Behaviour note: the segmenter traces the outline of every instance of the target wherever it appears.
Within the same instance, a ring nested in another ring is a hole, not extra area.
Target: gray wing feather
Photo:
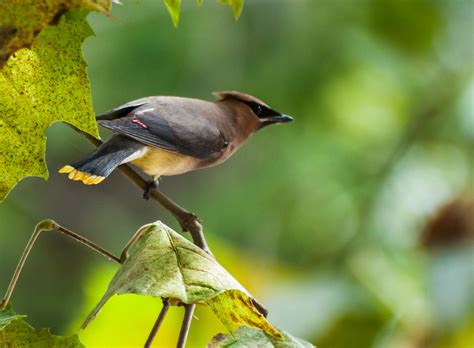
[[[116,109],[127,111],[117,118],[116,113],[114,118],[106,117],[98,118],[98,123],[102,126],[120,134],[127,136],[144,144],[161,148],[173,152],[205,160],[215,157],[222,149],[225,145],[226,141],[216,126],[206,118],[201,117],[197,114],[190,118],[189,114],[184,115],[175,110],[171,113],[164,110],[160,112],[160,106],[147,104],[146,99],[144,103],[136,101],[122,106]]]

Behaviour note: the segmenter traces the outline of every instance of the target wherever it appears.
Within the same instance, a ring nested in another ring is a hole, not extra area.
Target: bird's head
[[[225,91],[221,92],[213,92],[214,95],[222,100],[229,100],[236,101],[248,111],[242,114],[247,117],[256,118],[260,128],[273,124],[285,123],[293,121],[293,117],[279,112],[271,108],[268,104],[257,98],[247,94],[235,91]]]

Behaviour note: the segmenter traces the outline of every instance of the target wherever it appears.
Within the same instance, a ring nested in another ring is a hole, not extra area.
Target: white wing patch
[[[149,147],[147,146],[143,146],[142,148],[137,151],[133,153],[122,161],[121,164],[131,162],[142,157],[148,153]]]

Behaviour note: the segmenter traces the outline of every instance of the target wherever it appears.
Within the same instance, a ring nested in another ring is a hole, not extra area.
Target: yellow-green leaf
[[[54,24],[63,13],[72,8],[84,8],[97,11],[108,12],[110,7],[110,0],[49,0],[45,1],[31,0],[2,0],[0,3],[0,69],[11,55],[17,50],[24,47],[30,47],[36,35],[40,33],[42,29],[50,24]]]
[[[219,0],[219,2],[226,4],[230,6],[231,6],[233,12],[234,18],[236,21],[240,16],[243,8],[244,0]]]
[[[282,334],[268,322],[264,316],[255,308],[249,296],[243,292],[236,290],[228,290],[221,294],[208,300],[207,303],[208,305],[219,319],[230,332],[234,332],[236,328],[245,325],[262,330],[273,337],[280,339],[283,338]]]
[[[181,0],[164,0],[165,4],[172,19],[174,26],[177,27],[179,22],[180,11],[181,5]]]
[[[250,328],[246,326],[242,326],[232,335],[219,334],[213,337],[212,341],[208,344],[207,348],[225,348],[229,347],[236,348],[257,347],[273,348],[314,348],[315,346],[310,343],[295,337],[284,331],[280,331],[284,334],[284,340],[277,340],[271,336],[267,335],[263,331]]]
[[[23,316],[15,314],[12,310],[9,309],[5,310],[0,310],[0,347],[23,347],[46,348],[83,348],[85,347],[80,341],[76,334],[68,337],[52,335],[48,329],[36,329],[31,326],[25,321],[21,319]]]
[[[45,28],[36,38],[31,49],[23,48],[10,58],[0,73],[0,201],[4,199],[9,191],[25,176],[39,176],[47,179],[48,174],[44,159],[46,139],[45,131],[53,122],[62,121],[67,122],[92,135],[99,136],[92,107],[89,82],[86,71],[86,65],[82,56],[81,47],[82,41],[93,33],[85,19],[89,10],[73,9],[62,16],[58,25]]]
[[[232,331],[234,322],[237,326],[245,324],[260,328],[269,334],[278,337],[282,337],[280,333],[274,328],[254,306],[248,291],[223,268],[214,258],[159,221],[152,224],[143,226],[139,231],[141,236],[131,249],[129,256],[115,275],[102,299],[86,320],[83,326],[87,325],[99,312],[108,299],[113,295],[131,293],[166,298],[185,303],[207,303],[228,328]]]

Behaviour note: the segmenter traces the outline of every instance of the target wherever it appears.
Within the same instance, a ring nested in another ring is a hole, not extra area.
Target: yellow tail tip
[[[93,175],[85,172],[80,171],[69,165],[67,165],[63,167],[57,172],[68,174],[68,178],[75,181],[80,181],[85,184],[88,185],[98,184],[103,181],[105,177]]]
[[[60,173],[69,173],[76,169],[75,168],[69,165],[66,165],[64,166],[57,171]]]

